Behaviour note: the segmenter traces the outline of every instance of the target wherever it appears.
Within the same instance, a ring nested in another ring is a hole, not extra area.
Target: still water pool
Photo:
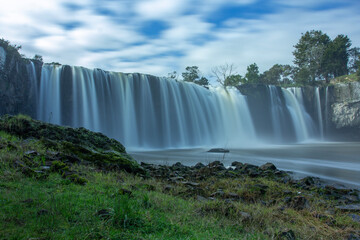
[[[347,187],[354,187],[360,189],[360,142],[324,142],[320,143],[308,143],[292,145],[273,145],[254,148],[238,149],[230,149],[230,153],[209,153],[207,148],[166,150],[146,151],[128,151],[138,162],[143,162],[164,165],[171,165],[177,162],[190,166],[194,165],[199,162],[206,164],[216,160],[221,161],[226,167],[230,166],[233,161],[237,161],[257,165],[261,165],[268,162],[274,163],[279,169],[292,172],[293,177],[298,178],[309,176],[316,176],[326,181],[343,185]]]

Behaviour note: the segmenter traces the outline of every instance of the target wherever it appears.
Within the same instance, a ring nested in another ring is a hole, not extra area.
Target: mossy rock
[[[34,138],[39,139],[44,138],[49,140],[58,141],[66,141],[71,143],[84,145],[89,147],[93,149],[108,150],[112,150],[125,153],[125,147],[120,143],[114,139],[111,139],[101,133],[96,133],[91,131],[84,128],[75,128],[60,126],[52,124],[45,123],[40,121],[34,120],[27,116],[23,115],[12,116],[10,115],[5,115],[0,117],[0,130],[4,131],[11,134],[21,137],[24,139],[29,138]]]
[[[45,123],[40,121],[34,120],[27,116],[21,115],[13,116],[5,115],[0,117],[0,130],[12,135],[25,139],[31,138],[40,140],[41,144],[47,148],[78,159],[92,163],[108,170],[125,170],[134,173],[144,173],[143,168],[127,154],[123,145],[117,141],[108,137],[101,133],[96,133],[83,128],[74,128],[66,127]]]

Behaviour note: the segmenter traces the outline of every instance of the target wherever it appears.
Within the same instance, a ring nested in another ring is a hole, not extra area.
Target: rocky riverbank
[[[360,200],[359,191],[352,189],[344,189],[324,184],[319,178],[308,177],[300,180],[293,180],[289,174],[278,169],[271,163],[258,166],[234,161],[230,168],[226,168],[219,160],[205,165],[200,163],[190,167],[179,163],[169,166],[137,163],[126,153],[125,149],[120,143],[101,134],[91,132],[83,128],[75,129],[43,123],[24,116],[2,116],[0,123],[0,239],[14,238],[59,239],[69,238],[84,239],[206,239],[214,238],[225,239],[359,239],[360,217]]]

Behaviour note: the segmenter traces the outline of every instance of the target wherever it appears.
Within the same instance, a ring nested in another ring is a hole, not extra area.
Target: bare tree
[[[175,71],[168,73],[168,78],[175,79],[173,80],[178,80],[179,74]]]
[[[236,69],[237,67],[232,62],[231,64],[225,63],[224,65],[220,65],[215,67],[211,69],[213,76],[217,78],[216,79],[222,86],[226,86],[225,82],[230,76],[235,75],[237,74]]]

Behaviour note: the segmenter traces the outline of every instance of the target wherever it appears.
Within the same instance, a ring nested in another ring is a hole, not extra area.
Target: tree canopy
[[[348,74],[348,69],[349,53],[351,42],[349,38],[345,35],[338,35],[332,41],[329,36],[321,31],[311,30],[302,35],[299,41],[295,46],[295,50],[293,53],[294,57],[294,63],[296,67],[295,81],[303,83],[314,83],[318,80],[326,80],[327,83],[332,78],[347,74]]]
[[[258,83],[260,79],[260,76],[259,69],[256,63],[253,63],[247,67],[247,74],[246,72],[245,77],[248,83]]]
[[[185,69],[186,71],[182,73],[183,80],[187,82],[192,82],[199,85],[205,86],[209,85],[208,79],[203,76],[200,76],[201,74],[198,66],[187,66]]]
[[[341,34],[332,39],[325,33],[319,30],[312,30],[302,34],[298,42],[294,47],[293,55],[294,57],[293,66],[289,65],[275,64],[270,68],[262,73],[260,73],[258,65],[254,63],[247,66],[246,73],[244,77],[237,72],[237,68],[234,63],[227,63],[211,68],[212,75],[218,83],[224,87],[231,86],[237,86],[245,83],[254,84],[258,83],[274,85],[289,84],[293,83],[305,85],[314,84],[318,81],[325,81],[329,83],[330,79],[351,73],[357,72],[360,76],[360,47],[355,47],[351,48],[351,41],[348,36]],[[183,80],[201,85],[208,85],[209,81],[206,77],[202,76],[197,66],[188,66],[182,74]],[[168,76],[171,78],[178,78],[175,71]]]

